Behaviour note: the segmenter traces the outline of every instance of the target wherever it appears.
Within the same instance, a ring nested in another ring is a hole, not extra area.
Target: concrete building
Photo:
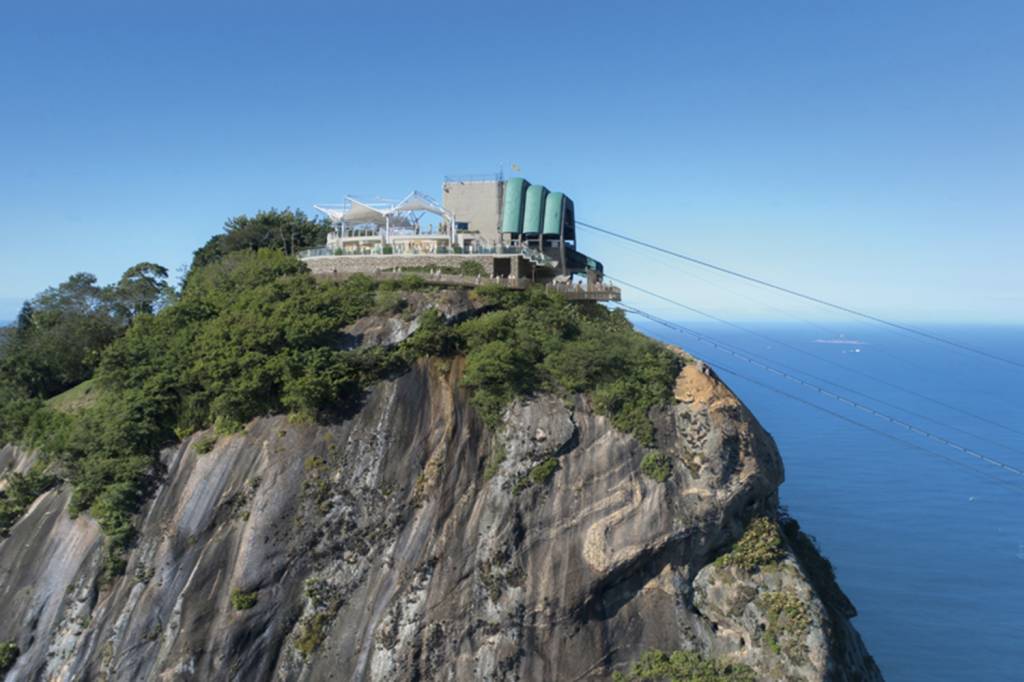
[[[443,185],[442,195],[443,207],[453,218],[456,234],[464,235],[463,241],[477,239],[482,243],[497,244],[501,240],[499,231],[502,215],[502,205],[505,182],[499,177],[477,177],[463,178],[446,178]]]
[[[446,178],[442,188],[443,204],[420,192],[411,192],[403,201],[367,200],[349,196],[340,204],[315,206],[329,218],[334,226],[324,247],[307,251],[300,255],[317,275],[342,277],[354,273],[395,273],[404,267],[433,270],[456,277],[462,260],[479,262],[487,276],[518,288],[533,283],[545,283],[572,290],[577,298],[596,300],[618,300],[618,289],[602,284],[603,269],[601,264],[577,250],[573,201],[565,195],[519,178],[506,179],[501,176]],[[586,283],[585,290],[572,283],[577,275]]]

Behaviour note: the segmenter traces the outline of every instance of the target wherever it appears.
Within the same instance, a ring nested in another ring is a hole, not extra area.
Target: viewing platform
[[[300,258],[318,279],[344,279],[355,274],[363,274],[378,280],[397,280],[408,275],[416,275],[428,283],[447,286],[473,287],[492,284],[516,290],[524,290],[533,285],[541,285],[574,301],[608,302],[621,300],[621,289],[593,278],[584,283],[567,281],[545,277],[548,272],[521,254],[424,254],[320,255],[322,249],[300,253]]]

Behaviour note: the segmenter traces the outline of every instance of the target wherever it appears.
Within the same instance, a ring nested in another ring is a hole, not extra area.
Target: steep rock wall
[[[810,542],[797,531],[784,535],[783,557],[775,566],[752,569],[715,564],[755,517],[776,515],[783,467],[771,437],[706,366],[690,362],[676,383],[677,404],[656,414],[659,450],[671,460],[670,476],[662,483],[640,472],[646,449],[593,412],[586,400],[541,396],[512,406],[498,435],[486,431],[458,386],[462,361],[422,361],[402,377],[376,385],[352,417],[332,426],[290,424],[285,417],[257,418],[240,434],[220,437],[207,455],[195,452],[202,433],[163,453],[164,481],[144,512],[126,575],[109,586],[98,585],[103,539],[92,520],[68,518],[66,488],[41,495],[0,546],[0,640],[15,640],[22,651],[7,679],[214,680],[418,680],[605,680],[650,649],[683,649],[752,666],[760,679],[881,679],[848,619],[854,613]],[[778,618],[777,593],[799,601],[801,618],[796,626]],[[20,466],[28,454],[6,447],[0,459]]]

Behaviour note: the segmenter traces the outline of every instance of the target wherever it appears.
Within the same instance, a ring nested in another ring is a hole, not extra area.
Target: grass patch
[[[258,601],[257,591],[250,591],[248,592],[236,589],[231,593],[230,600],[232,605],[237,611],[241,611],[250,609],[256,605]]]
[[[212,451],[218,441],[218,437],[215,433],[211,433],[198,438],[194,445],[194,450],[197,454],[202,455],[206,454]]]
[[[47,400],[47,404],[54,409],[68,414],[90,407],[96,403],[99,397],[99,387],[94,379],[88,379],[69,389]]]
[[[664,483],[671,474],[671,462],[668,456],[658,451],[650,451],[642,459],[640,467],[642,472],[650,478],[660,483]]]
[[[733,546],[729,552],[716,559],[715,564],[721,566],[734,566],[749,570],[754,570],[765,566],[774,565],[785,556],[782,539],[777,522],[769,517],[758,517],[751,521],[743,535]]]
[[[676,651],[669,653],[658,650],[651,650],[643,653],[638,661],[634,663],[629,672],[625,674],[618,672],[614,674],[612,679],[616,682],[636,682],[648,680],[654,680],[670,682],[757,682],[752,668],[741,664],[706,658],[695,652]]]

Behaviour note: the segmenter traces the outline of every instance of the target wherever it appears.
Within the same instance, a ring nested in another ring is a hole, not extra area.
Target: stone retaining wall
[[[392,255],[357,255],[315,256],[302,259],[314,275],[329,275],[333,276],[359,273],[372,274],[378,271],[399,268],[436,268],[445,267],[458,268],[468,261],[474,261],[482,265],[488,277],[494,274],[494,258],[512,258],[510,275],[514,277],[527,275],[527,268],[530,264],[516,254],[495,255],[491,254],[447,254],[425,255]]]

